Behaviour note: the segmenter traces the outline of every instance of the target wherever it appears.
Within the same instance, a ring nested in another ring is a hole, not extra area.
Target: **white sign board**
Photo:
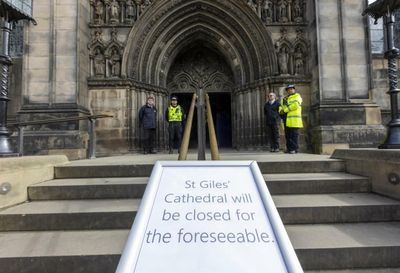
[[[217,273],[292,273],[303,272],[292,247],[257,164],[253,162],[158,162],[154,169],[116,273]]]

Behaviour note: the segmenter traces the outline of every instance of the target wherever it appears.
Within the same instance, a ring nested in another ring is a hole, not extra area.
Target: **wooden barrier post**
[[[189,145],[190,137],[191,132],[195,106],[197,97],[195,93],[194,92],[187,120],[185,127],[184,133],[180,149],[178,160],[186,160],[187,158],[188,149]]]
[[[207,121],[209,133],[210,147],[211,152],[211,156],[212,160],[220,160],[218,145],[216,136],[215,129],[213,121],[212,113],[209,96],[210,95],[206,94],[206,99],[207,117]]]

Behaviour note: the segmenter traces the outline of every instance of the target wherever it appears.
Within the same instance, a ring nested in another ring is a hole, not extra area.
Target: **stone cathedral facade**
[[[386,131],[382,121],[388,109],[388,98],[385,94],[386,82],[381,75],[385,68],[383,57],[373,55],[371,51],[369,20],[360,16],[368,2],[360,0],[127,0],[35,0],[33,14],[39,25],[24,25],[21,38],[23,54],[15,56],[11,86],[10,119],[25,120],[107,113],[115,117],[97,121],[98,148],[101,155],[122,154],[140,150],[140,131],[137,112],[149,95],[154,95],[159,111],[157,145],[162,151],[168,143],[167,125],[163,116],[171,94],[177,95],[181,104],[187,109],[192,95],[202,82],[210,95],[220,146],[242,150],[259,150],[267,148],[263,111],[266,94],[272,91],[283,97],[286,84],[295,84],[304,101],[303,108],[305,128],[301,132],[302,151],[328,153],[339,147],[375,147],[384,140]],[[28,128],[25,149],[30,153],[67,153],[73,158],[85,157],[88,131],[85,121]]]

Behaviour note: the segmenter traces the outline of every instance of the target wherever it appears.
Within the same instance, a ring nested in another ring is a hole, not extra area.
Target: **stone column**
[[[2,17],[1,20],[2,42],[2,46],[0,54],[0,156],[5,155],[11,155],[12,151],[9,137],[11,132],[7,129],[7,107],[9,100],[9,74],[9,68],[12,63],[11,58],[9,55],[9,37],[11,30],[10,23],[7,18]]]

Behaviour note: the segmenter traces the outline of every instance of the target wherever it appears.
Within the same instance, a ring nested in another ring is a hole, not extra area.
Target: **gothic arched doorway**
[[[186,112],[189,110],[192,95],[197,91],[196,84],[199,82],[207,83],[205,90],[209,95],[219,147],[228,148],[232,147],[232,94],[234,83],[233,74],[229,66],[219,52],[212,47],[201,41],[195,41],[192,45],[187,47],[178,54],[169,70],[167,78],[167,88],[170,94],[178,95],[179,102]],[[196,147],[197,143],[197,120],[195,116],[191,136],[190,147]]]
[[[137,109],[144,103],[148,94],[155,95],[159,112],[164,114],[170,93],[179,93],[181,103],[185,104],[185,100],[189,101],[190,94],[196,91],[186,78],[192,78],[207,65],[210,70],[205,69],[206,74],[214,80],[213,85],[205,90],[211,94],[211,98],[220,146],[231,147],[239,149],[258,148],[264,146],[262,104],[266,93],[270,90],[271,80],[278,72],[275,50],[271,34],[251,7],[245,1],[211,0],[160,0],[153,1],[143,13],[129,33],[121,64],[121,77],[128,79],[132,84],[130,91],[132,95],[132,113],[130,123],[134,133],[131,139],[133,150],[139,142]],[[168,136],[166,122],[158,122],[158,147],[166,147]],[[183,73],[182,65],[192,73]],[[198,134],[191,132],[194,138]],[[198,60],[198,64],[190,66]]]

